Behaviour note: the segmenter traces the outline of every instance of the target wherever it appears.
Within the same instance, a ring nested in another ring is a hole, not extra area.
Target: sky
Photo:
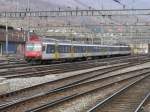
[[[122,8],[122,5],[121,5],[117,2],[116,2],[113,0],[42,0],[40,1],[46,2],[60,6],[64,6],[77,7],[75,6],[82,7],[90,7],[90,6],[97,9],[101,9],[103,5],[104,10],[105,9],[114,8]],[[150,8],[150,0],[116,0],[119,1],[121,4],[125,4],[126,8]],[[31,0],[34,1],[36,0]]]
[[[45,8],[54,9],[58,7],[65,8],[69,7],[73,8],[78,7],[82,9],[87,9],[88,7],[92,7],[94,9],[119,9],[124,7],[117,2],[114,1],[119,1],[120,3],[125,5],[127,9],[128,8],[150,8],[150,0],[29,0],[30,2],[30,7],[36,9],[43,9]],[[0,6],[4,8],[7,7],[8,10],[10,8],[8,7],[18,8],[22,9],[27,7],[28,0],[0,0]]]
[[[27,7],[28,1],[30,2],[30,9],[39,10],[53,10],[57,9],[57,11],[59,6],[62,9],[67,9],[67,11],[69,7],[73,9],[75,9],[77,6],[80,9],[88,9],[90,7],[94,9],[122,9],[123,7],[123,6],[119,4],[124,4],[126,9],[134,8],[135,9],[150,9],[150,0],[4,0],[0,0],[0,11],[16,11],[17,9],[20,10],[25,10]],[[148,20],[149,22],[149,16],[148,18],[144,18],[144,20]],[[87,20],[83,19],[81,20],[85,21]],[[129,17],[129,21],[131,21],[130,19]],[[119,2],[114,2],[117,1]]]
[[[82,7],[90,7],[90,6],[97,9],[101,9],[103,7],[104,9],[115,8],[122,8],[122,5],[121,5],[117,2],[116,2],[113,0],[41,0],[41,1],[50,3],[55,4],[60,6],[64,6],[77,7],[75,6]],[[150,8],[150,0],[117,0],[122,4],[125,4],[126,8]],[[36,0],[31,0],[34,1]]]
[[[121,6],[116,2],[114,2],[115,0],[42,0],[40,1],[47,2],[60,5],[65,5],[69,6],[69,5],[73,7],[73,5],[76,6],[76,5],[83,6],[91,6],[97,8],[101,7],[102,3],[106,9],[107,8],[113,7],[116,8]],[[116,0],[117,1],[118,1],[124,4],[128,7],[131,8],[131,7],[140,8],[150,8],[150,0]],[[32,0],[30,1],[34,1],[36,0]]]

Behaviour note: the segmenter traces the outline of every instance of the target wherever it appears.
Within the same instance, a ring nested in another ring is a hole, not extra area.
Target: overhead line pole
[[[28,22],[27,26],[28,24],[27,28],[28,27],[27,40],[29,40],[30,34],[30,14],[29,16],[30,12],[30,0],[28,0],[26,12],[27,14],[28,19],[27,17],[28,21]]]
[[[5,45],[6,55],[8,55],[8,19],[6,15],[6,27],[5,32],[6,38],[5,42],[6,41]]]
[[[32,17],[59,17],[74,16],[74,17],[77,16],[92,16],[90,17],[95,16],[133,16],[134,13],[134,15],[143,16],[150,16],[150,9],[120,9],[104,10],[96,10],[92,9],[84,10],[71,10],[67,11],[63,10],[50,11],[44,10],[46,11],[35,11],[29,10],[30,8],[27,10],[29,11],[23,11],[17,12],[19,11],[13,12],[7,12],[7,17],[10,18],[23,18],[27,16]],[[0,12],[0,17],[6,17],[6,13],[4,12]],[[131,13],[132,11],[132,15]]]

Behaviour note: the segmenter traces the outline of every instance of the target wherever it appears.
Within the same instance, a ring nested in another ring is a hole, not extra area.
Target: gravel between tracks
[[[104,83],[104,86],[107,82],[109,85],[109,81],[111,83],[113,79],[112,78],[108,78],[110,79],[106,81],[107,80],[103,81],[99,80],[100,81],[93,81],[93,83],[90,82],[90,83],[83,84],[81,89],[81,86],[76,87],[75,86],[73,90],[73,88],[69,88],[71,89],[66,91],[61,91],[61,93],[58,92],[58,95],[57,93],[53,94],[49,94],[47,97],[47,95],[45,96],[36,98],[31,101],[33,102],[28,101],[30,102],[25,102],[21,104],[16,105],[16,107],[9,108],[8,106],[7,110],[8,108],[7,112],[19,112],[23,111],[22,112],[33,107],[35,107],[39,105],[41,105],[49,101],[53,101],[65,95],[73,94],[77,93],[77,95],[79,90],[81,93],[85,91],[91,90],[93,87],[93,89],[100,86],[101,87]],[[115,81],[117,80],[118,82],[118,76],[115,76]],[[132,74],[128,74],[128,77],[131,77]],[[15,98],[19,100],[17,97]],[[139,74],[138,71],[137,73]],[[135,79],[134,77],[133,79]]]
[[[98,90],[91,93],[87,94],[84,95],[73,99],[69,101],[64,103],[65,104],[59,104],[55,107],[49,108],[51,109],[44,110],[44,112],[86,112],[86,111],[89,107],[90,106],[96,103],[96,101],[97,101],[106,97],[111,94],[115,91],[121,88],[127,84],[133,81],[134,80],[136,79],[130,79],[130,81],[124,81],[118,84],[114,84],[108,87],[101,89]]]
[[[6,92],[9,92],[17,90],[28,87],[35,85],[36,85],[47,82],[59,79],[66,77],[67,77],[80,74],[88,72],[93,71],[100,69],[107,68],[107,67],[111,67],[113,65],[108,65],[106,66],[102,66],[89,69],[81,70],[70,72],[63,73],[57,74],[50,74],[45,76],[37,77],[24,78],[8,79],[2,81],[8,83],[9,83],[10,87],[9,86],[9,91]],[[114,64],[114,66],[118,65],[122,65],[127,63],[122,63],[120,64]]]
[[[36,77],[24,78],[20,78],[12,79],[4,80],[4,82],[8,82],[10,86],[9,89],[10,90],[6,92],[9,92],[14,91],[20,89],[28,87],[39,84],[50,81],[63,78],[64,77],[66,77],[79,74],[84,73],[91,71],[92,71],[104,68],[111,66],[112,65],[110,65],[106,66],[96,67],[94,68],[82,70],[71,72],[64,73],[58,74],[52,74],[40,77]],[[124,70],[119,70],[115,72],[114,71],[115,75],[117,73],[123,73],[129,71],[135,70],[148,67],[150,66],[150,62],[146,63],[139,65],[123,69]],[[112,74],[113,74],[113,73],[109,73]],[[116,63],[115,65],[117,65]]]
[[[143,107],[142,107],[145,112],[150,112],[150,101],[148,101],[148,103]],[[142,112],[142,111],[141,110],[141,112]]]

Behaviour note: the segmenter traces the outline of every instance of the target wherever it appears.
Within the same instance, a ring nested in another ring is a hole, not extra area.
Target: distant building
[[[8,53],[11,54],[23,54],[24,52],[24,46],[26,38],[26,32],[22,31],[16,30],[12,27],[8,26]],[[6,26],[0,25],[0,55],[5,54],[6,54]]]

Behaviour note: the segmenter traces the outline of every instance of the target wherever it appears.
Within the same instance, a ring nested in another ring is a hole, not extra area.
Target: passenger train
[[[36,63],[49,62],[55,60],[66,60],[83,59],[92,58],[96,58],[104,56],[125,55],[127,55],[131,54],[131,50],[129,46],[110,46],[106,45],[88,44],[83,44],[75,42],[67,41],[63,41],[47,38],[43,38],[32,34],[26,43],[25,48],[25,59],[29,62],[38,62]]]

